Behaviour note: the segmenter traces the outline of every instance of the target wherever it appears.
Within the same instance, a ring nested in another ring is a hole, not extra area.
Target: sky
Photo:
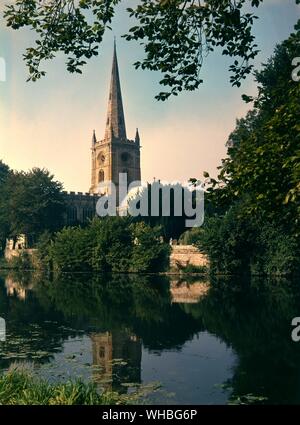
[[[113,49],[113,37],[116,36],[119,66],[128,139],[134,138],[136,128],[139,128],[142,148],[141,157],[142,179],[151,182],[154,177],[166,181],[185,181],[192,177],[202,178],[205,170],[215,177],[222,158],[226,157],[226,142],[230,133],[235,127],[236,119],[244,116],[250,107],[241,100],[241,94],[255,95],[257,87],[251,76],[245,81],[240,89],[230,87],[228,68],[231,61],[215,52],[206,58],[202,71],[204,82],[197,91],[184,93],[165,102],[158,102],[153,98],[161,89],[158,83],[161,75],[147,71],[135,70],[132,64],[143,57],[142,47],[133,42],[128,42],[120,37],[133,25],[129,20],[126,7],[134,5],[135,0],[122,0],[112,24],[112,31],[107,31],[98,57],[90,60],[83,70],[82,75],[68,73],[65,66],[65,58],[62,54],[42,67],[47,71],[47,76],[34,83],[26,82],[27,72],[22,56],[26,48],[34,43],[34,34],[26,29],[17,31],[6,28],[2,14],[3,6],[10,0],[0,0],[0,58],[5,58],[7,82],[0,82],[0,158],[13,169],[26,170],[36,166],[48,168],[67,190],[87,192],[90,186],[91,145],[92,131],[96,130],[97,139],[102,139],[104,134]],[[259,17],[254,26],[256,41],[261,51],[254,62],[257,69],[272,55],[275,45],[288,37],[300,15],[300,11],[294,0],[266,0],[256,13]]]

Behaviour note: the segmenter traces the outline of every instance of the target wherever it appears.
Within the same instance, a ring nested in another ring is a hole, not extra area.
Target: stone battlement
[[[67,191],[63,191],[62,193],[66,196],[77,196],[91,198],[98,197],[98,199],[101,195],[100,194],[96,194],[87,192],[83,192]]]

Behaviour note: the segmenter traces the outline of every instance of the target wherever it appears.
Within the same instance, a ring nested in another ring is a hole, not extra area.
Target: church
[[[116,43],[114,41],[114,47],[110,86],[109,92],[107,116],[105,124],[105,130],[103,139],[97,140],[95,130],[93,133],[91,147],[91,185],[89,191],[85,193],[79,192],[64,192],[67,205],[66,224],[71,225],[78,223],[83,223],[95,216],[96,210],[96,204],[99,196],[109,193],[109,181],[114,184],[118,194],[119,184],[119,173],[127,174],[127,184],[141,180],[140,153],[140,136],[137,128],[134,139],[128,139],[127,136],[118,63],[116,47]],[[99,191],[99,185],[101,185],[101,189]]]

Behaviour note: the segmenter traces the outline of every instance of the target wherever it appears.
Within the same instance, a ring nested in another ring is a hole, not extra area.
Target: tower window
[[[98,182],[103,182],[104,180],[104,171],[102,170],[99,171]]]

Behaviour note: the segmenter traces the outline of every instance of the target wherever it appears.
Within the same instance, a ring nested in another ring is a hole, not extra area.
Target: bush
[[[181,273],[192,274],[206,274],[207,272],[207,267],[205,266],[197,266],[192,264],[188,264],[185,266],[181,266],[178,264],[177,266],[179,270]]]
[[[239,215],[239,208],[236,206],[229,209],[229,210],[223,217],[209,217],[204,224],[203,231],[199,233],[198,238],[194,243],[200,250],[208,255],[210,262],[210,271],[217,273],[234,274],[242,272],[248,272],[250,269],[249,256],[253,249],[255,242],[255,232],[252,223],[247,219]]]
[[[181,235],[179,239],[179,243],[182,245],[191,245],[195,244],[198,240],[200,233],[203,232],[203,229],[198,227],[195,227],[186,231]]]
[[[130,270],[136,272],[153,272],[162,271],[169,267],[170,246],[162,241],[161,232],[161,227],[156,227],[152,228],[142,222],[132,225],[131,229],[134,240],[131,261]]]
[[[300,270],[300,262],[299,260],[300,256],[299,249],[296,238],[284,232],[283,228],[270,224],[265,224],[261,228],[257,238],[256,249],[251,259],[251,270],[252,274],[265,274],[272,275],[297,274]]]
[[[276,274],[295,274],[299,272],[300,266],[299,245],[295,237],[286,233],[283,228],[275,224],[267,223],[260,219],[254,217],[250,218],[245,217],[241,212],[240,204],[236,204],[230,208],[224,216],[211,217],[206,220],[203,231],[199,233],[195,244],[199,249],[207,254],[209,258],[211,271],[215,273],[234,274],[248,273],[257,274],[265,274],[269,275]]]
[[[30,270],[34,268],[32,260],[32,255],[30,255],[25,249],[24,251],[20,251],[20,254],[11,258],[11,260],[9,260],[9,264],[10,268],[14,269],[25,270]]]
[[[57,233],[51,245],[50,254],[50,259],[53,263],[53,268],[62,271],[89,271],[112,272],[148,272],[165,270],[168,264],[170,249],[169,245],[163,242],[161,236],[161,229],[157,227],[152,228],[144,223],[139,223],[133,224],[129,218],[125,217],[109,217],[102,219],[95,219],[85,228],[76,227],[72,228],[66,228]]]
[[[47,269],[51,268],[51,258],[50,253],[51,243],[53,239],[53,235],[49,231],[45,231],[45,232],[41,234],[35,247],[37,250],[37,259],[39,267],[43,269]]]
[[[91,271],[91,267],[90,263],[91,259],[91,245],[90,234],[88,230],[77,227],[64,228],[64,229],[56,234],[55,239],[51,246],[49,255],[53,263],[53,268],[62,271]]]
[[[92,254],[90,258],[90,263],[93,270],[103,271],[122,272],[128,271],[130,265],[130,261],[132,246],[132,235],[130,229],[130,220],[125,217],[108,217],[103,219],[94,219],[87,229],[91,243],[92,249]]]

